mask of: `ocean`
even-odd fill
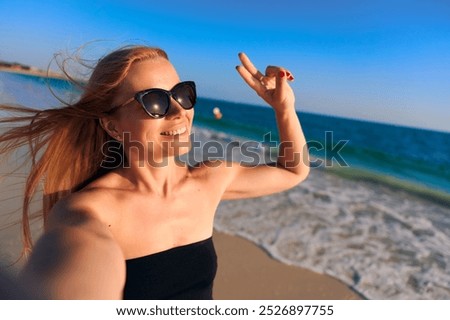
[[[450,133],[433,131],[351,119],[300,112],[298,112],[306,138],[310,146],[310,153],[320,158],[328,158],[329,162],[347,171],[349,176],[356,169],[359,175],[363,172],[382,183],[393,177],[415,186],[450,194]],[[270,132],[273,139],[279,141],[273,111],[269,108],[209,99],[200,99],[197,105],[195,117],[198,125],[239,136],[264,143],[264,135]],[[214,107],[220,107],[223,117],[219,122],[212,117]],[[339,151],[339,156],[332,160],[330,156],[335,156],[336,151]]]
[[[256,199],[225,201],[219,206],[216,217],[216,226],[218,230],[250,239],[266,250],[273,257],[286,263],[303,267],[338,278],[369,299],[450,299],[450,133],[308,113],[298,112],[313,160],[311,174],[307,181],[286,192]],[[258,142],[261,153],[269,146],[278,144],[278,136],[273,111],[267,107],[236,103],[201,97],[199,92],[200,97],[195,108],[194,132],[202,142],[217,138],[223,145],[233,140]],[[48,86],[65,101],[77,98],[77,94],[66,81],[4,72],[0,72],[0,103],[11,103],[40,108],[62,104],[50,93]],[[212,110],[218,106],[224,116],[219,120],[214,119]]]

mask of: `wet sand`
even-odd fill
[[[216,231],[214,235],[214,241],[218,256],[219,266],[214,286],[214,299],[223,300],[265,300],[269,299],[278,300],[345,300],[362,299],[362,297],[338,280],[326,275],[322,275],[299,267],[286,265],[269,257],[266,252],[248,240]]]

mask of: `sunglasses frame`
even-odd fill
[[[114,107],[107,112],[112,113],[119,108],[124,106],[135,100],[139,103],[146,113],[151,117],[155,119],[161,119],[165,117],[169,111],[171,106],[170,98],[174,98],[174,100],[178,102],[183,109],[188,110],[192,109],[196,103],[197,97],[195,81],[182,81],[174,86],[171,90],[167,90],[159,88],[155,88],[147,89],[137,92],[134,96],[120,105]],[[167,98],[168,107],[163,115],[156,115],[151,113],[146,108],[143,100],[144,96],[153,92],[159,92],[164,93]],[[173,93],[174,89],[180,86],[184,86],[185,85],[189,86],[193,90],[194,94],[194,100],[191,107],[187,108],[182,105],[177,99],[176,94]]]

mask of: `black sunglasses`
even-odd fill
[[[129,103],[134,100],[138,101],[145,111],[150,117],[159,119],[164,118],[170,109],[171,101],[170,102],[172,96],[184,109],[188,110],[193,108],[196,102],[197,95],[196,94],[196,87],[194,81],[185,81],[177,84],[169,91],[158,88],[147,89],[136,93],[133,98],[130,99],[118,106],[116,106],[109,110],[108,113],[112,113],[117,109],[128,104]]]

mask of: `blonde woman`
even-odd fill
[[[250,167],[225,161],[203,162],[193,167],[176,162],[176,156],[188,152],[196,99],[195,82],[181,80],[163,49],[143,46],[124,47],[107,55],[98,62],[78,102],[61,108],[38,111],[24,108],[2,107],[10,111],[21,112],[21,116],[2,119],[2,123],[14,123],[16,127],[0,136],[2,154],[30,142],[33,165],[26,186],[23,211],[25,250],[32,251],[20,278],[33,293],[49,299],[212,299],[212,286],[217,266],[212,237],[214,214],[221,199],[238,199],[268,195],[293,187],[305,179],[310,171],[305,139],[294,107],[294,95],[288,83],[294,77],[283,67],[268,67],[264,74],[257,70],[245,54],[239,54],[241,64],[236,69],[245,82],[274,110],[281,143],[277,163]],[[45,231],[33,248],[28,223],[29,201],[43,180],[43,215]],[[116,157],[121,153],[111,151],[111,146],[118,146],[126,157]]]

